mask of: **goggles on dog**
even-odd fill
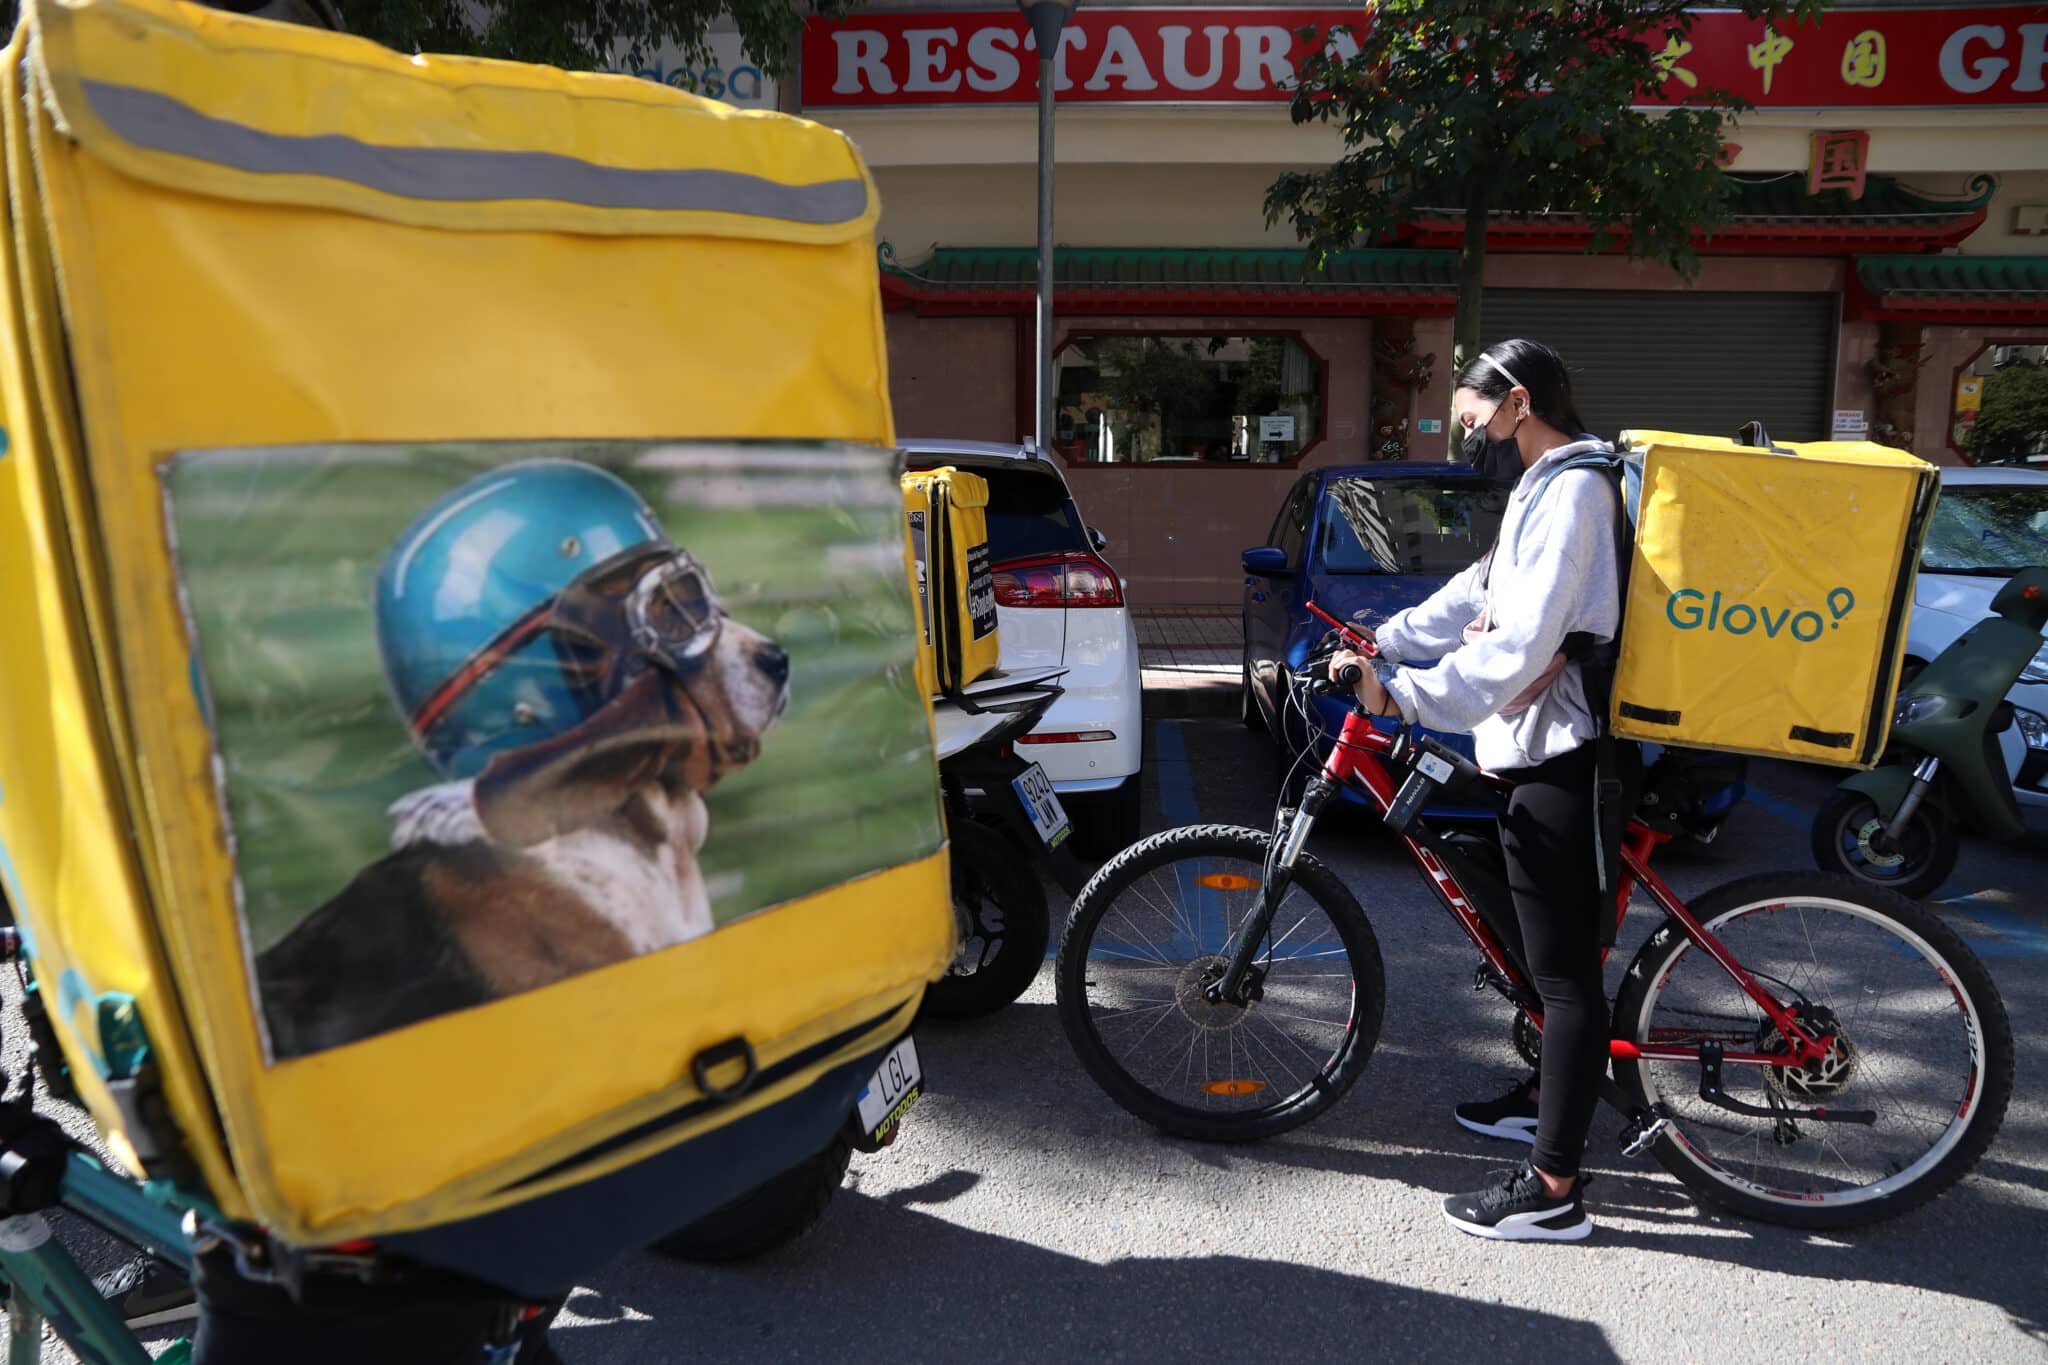
[[[701,662],[715,644],[723,614],[706,570],[685,551],[659,543],[630,550],[585,571],[560,592],[510,625],[433,691],[416,710],[411,721],[416,734],[425,734],[467,694],[542,635],[552,635],[563,677],[578,693],[598,693],[623,683],[635,661],[680,674]]]

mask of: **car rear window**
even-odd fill
[[[2004,577],[2022,568],[2048,565],[2048,485],[1948,485],[1941,489],[1923,550],[1922,571]]]
[[[1027,469],[1005,469],[977,466],[971,470],[989,482],[988,524],[991,558],[1001,562],[1089,549],[1083,526],[1062,481],[1057,476]],[[914,456],[910,462],[912,468],[929,469],[942,462]]]
[[[1318,537],[1317,567],[1325,572],[1450,575],[1469,567],[1492,545],[1506,506],[1508,491],[1475,481],[1343,477],[1332,481],[1325,492],[1326,511]]]

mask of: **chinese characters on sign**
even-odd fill
[[[1844,190],[1853,201],[1863,196],[1868,163],[1869,132],[1857,130],[1814,132],[1811,137],[1807,192],[1812,195],[1827,190]]]
[[[1841,72],[1843,81],[1849,85],[1875,89],[1882,85],[1886,72],[1886,48],[1883,34],[1875,30],[1865,30],[1849,40],[1843,51]]]
[[[1838,8],[1827,10],[1817,23],[1789,23],[1782,31],[1732,9],[1693,10],[1688,32],[1669,34],[1652,61],[1654,75],[1640,102],[1653,105],[1682,103],[1721,89],[1765,107],[1917,107],[2019,105],[2048,109],[2048,6],[2018,3],[2009,6]]]
[[[1680,61],[1692,52],[1693,44],[1673,35],[1669,38],[1665,50],[1654,60],[1662,82],[1676,79],[1690,89],[1697,89],[1699,81],[1695,73],[1679,65]]]
[[[1763,40],[1747,49],[1749,66],[1762,72],[1763,91],[1766,95],[1771,92],[1774,74],[1777,67],[1792,51],[1795,45],[1793,40],[1777,33],[1767,25],[1764,31]]]

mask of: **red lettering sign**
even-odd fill
[[[1817,24],[1769,28],[1734,11],[1700,11],[1690,37],[1673,42],[1655,64],[1660,77],[1645,103],[1678,102],[1700,90],[1719,89],[1743,96],[1760,107],[1812,108],[2048,104],[2048,4],[1954,9],[1829,9]]]
[[[1700,10],[1690,36],[1671,41],[1654,63],[1645,103],[1675,103],[1706,90],[1729,90],[1763,107],[2048,106],[2048,4],[1961,8],[1828,10],[1817,24],[1771,29],[1734,11]],[[1365,9],[1094,8],[1082,5],[1068,25],[1055,66],[1062,103],[1244,103],[1284,100],[1306,46],[1294,34],[1303,27],[1366,26]],[[1037,49],[1021,12],[989,10],[875,14],[847,20],[807,20],[802,43],[802,102],[806,108],[926,104],[1029,103],[1037,100]]]
[[[1060,102],[1250,102],[1284,100],[1296,76],[1296,59],[1307,49],[1294,35],[1302,28],[1366,23],[1362,9],[1091,9],[1083,4],[1069,22],[1054,67]],[[807,20],[802,45],[802,99],[805,107],[1036,102],[1038,95],[1038,53],[1026,19],[1014,9],[1004,12],[878,13],[850,20]]]

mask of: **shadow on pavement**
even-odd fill
[[[1191,1360],[1217,1355],[1306,1362],[1375,1359],[1567,1360],[1582,1365],[1620,1359],[1597,1326],[1572,1319],[1279,1262],[1228,1256],[1110,1259],[1106,1265],[958,1225],[887,1201],[846,1192],[813,1238],[737,1270],[702,1269],[641,1258],[608,1274],[609,1293],[572,1298],[569,1310],[596,1323],[554,1331],[555,1346],[567,1361],[870,1359],[930,1361]],[[678,1279],[690,1281],[683,1322],[635,1317],[630,1305],[644,1295],[675,1304]],[[860,1255],[863,1246],[900,1248],[887,1258]]]
[[[1114,1106],[1087,1078],[1071,1055],[1051,1004],[1024,1002],[968,1026],[925,1030],[919,1038],[932,1060],[934,1093],[960,1102],[927,1121],[986,1137],[1005,1129],[1022,1142],[1114,1147],[1125,1162],[1153,1143],[1208,1171],[1269,1182],[1288,1167],[1358,1176],[1443,1194],[1465,1191],[1527,1156],[1520,1146],[1460,1134],[1434,1097],[1425,1103],[1393,1069],[1414,1067],[1439,1075],[1455,1040],[1439,1040],[1424,1057],[1409,1059],[1384,1043],[1358,1088],[1318,1123],[1250,1145],[1205,1144],[1164,1137]],[[2033,1209],[1996,1188],[2001,1183],[2048,1189],[2042,1170],[2000,1155],[2020,1141],[2023,1116],[2009,1113],[2006,1129],[1970,1175],[1928,1205],[1862,1230],[1813,1233],[1765,1224],[1704,1206],[1651,1158],[1628,1159],[1615,1146],[1620,1119],[1604,1107],[1596,1118],[1585,1162],[1596,1178],[1587,1201],[1599,1227],[1593,1246],[1650,1250],[1820,1281],[1856,1280],[1940,1291],[1997,1306],[2019,1329],[2048,1344],[2048,1291],[2038,1259],[1984,1254],[1990,1245],[2032,1245]],[[1053,1111],[1009,1078],[1020,1072],[1065,1088]],[[1007,1072],[972,1068],[969,1053],[994,1048],[1013,1060]]]

